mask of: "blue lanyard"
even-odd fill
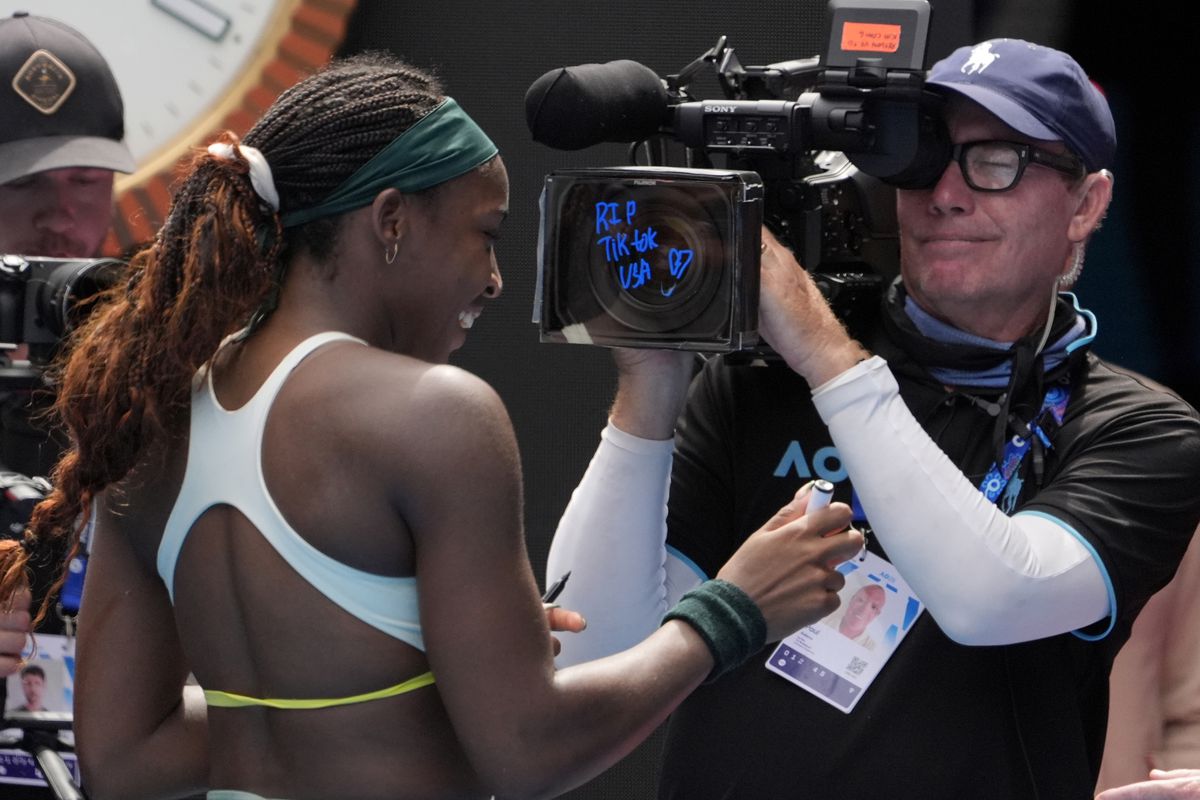
[[[996,503],[1003,513],[1010,516],[1015,509],[1023,482],[1016,473],[1026,454],[1033,444],[1034,435],[1048,449],[1052,447],[1050,439],[1039,423],[1046,413],[1050,413],[1057,424],[1061,425],[1070,394],[1069,388],[1065,383],[1048,388],[1039,413],[1029,425],[1029,432],[1026,436],[1015,435],[1007,441],[1001,460],[993,464],[981,482],[979,489],[990,502]]]
[[[69,561],[67,567],[67,575],[60,591],[59,604],[60,614],[64,613],[72,617],[78,614],[81,603],[85,576],[90,548],[90,540],[96,521],[96,516],[93,503],[93,510],[81,535],[77,552]]]

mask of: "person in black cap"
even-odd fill
[[[902,271],[861,342],[852,340],[790,251],[764,232],[760,331],[785,362],[760,366],[712,358],[689,390],[686,356],[664,350],[619,353],[619,392],[602,443],[555,535],[547,570],[573,573],[561,601],[589,617],[590,631],[564,644],[562,663],[598,656],[644,636],[676,597],[714,569],[796,484],[812,476],[832,480],[868,536],[873,574],[906,582],[921,604],[892,631],[896,647],[870,684],[853,683],[866,658],[844,649],[822,651],[803,635],[780,660],[847,679],[862,693],[850,710],[807,691],[801,669],[792,683],[766,667],[770,649],[688,699],[672,718],[661,775],[660,798],[1054,798],[1091,798],[1104,742],[1108,669],[1141,606],[1172,576],[1200,517],[1200,416],[1174,394],[1089,353],[1098,322],[1067,290],[1080,275],[1086,246],[1112,199],[1115,125],[1106,101],[1074,58],[1026,41],[999,39],[961,48],[932,68],[927,85],[945,100],[943,116],[954,148],[934,185],[897,192]]]
[[[115,79],[100,52],[77,31],[57,21],[20,12],[0,21],[0,144],[0,253],[68,258],[96,256],[111,225],[113,172],[133,172],[134,160],[124,141],[123,103]]]
[[[0,21],[0,140],[0,254],[80,259],[97,256],[113,222],[113,172],[130,172],[135,168],[132,156],[124,141],[123,103],[117,84],[103,56],[81,33],[60,22],[19,12]],[[28,391],[13,391],[5,397],[0,412],[0,466],[27,475],[46,475],[60,453],[60,444],[30,422],[37,410],[30,408]],[[2,342],[14,359],[24,358],[24,351]]]
[[[18,12],[0,22],[0,170],[0,254],[84,259],[98,255],[113,220],[113,172],[133,172],[134,160],[124,141],[123,102],[116,82],[103,56],[82,34],[59,21]],[[45,475],[57,458],[62,445],[33,422],[41,405],[32,405],[28,391],[0,386],[0,470],[14,470],[18,484],[25,475]],[[0,677],[17,670],[29,625],[29,593],[0,599]],[[0,350],[0,366],[8,366],[9,356]],[[57,572],[57,564],[46,567],[47,579]],[[0,502],[14,503],[7,491]],[[8,350],[20,358],[19,348]]]

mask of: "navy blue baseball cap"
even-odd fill
[[[972,100],[1013,129],[1033,139],[1062,142],[1082,160],[1089,173],[1111,166],[1116,150],[1115,124],[1106,99],[1072,57],[1055,49],[1016,39],[994,39],[971,46],[963,46],[932,66],[926,84],[933,89],[954,93]]]

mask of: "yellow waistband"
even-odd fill
[[[264,706],[279,709],[303,710],[325,708],[371,701],[395,696],[433,684],[435,680],[432,672],[426,672],[402,683],[383,689],[363,694],[341,698],[317,699],[261,699],[215,690],[204,690],[207,705],[228,708],[254,706]]]

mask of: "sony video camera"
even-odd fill
[[[947,165],[951,148],[940,115],[941,100],[924,88],[924,65],[930,13],[926,0],[830,0],[828,50],[823,61],[817,57],[758,67],[743,67],[724,39],[678,74],[661,79],[646,67],[629,60],[559,68],[534,81],[526,96],[526,118],[535,141],[571,151],[603,142],[630,142],[633,155],[644,151],[651,166],[552,171],[546,178],[541,203],[538,286],[534,317],[543,341],[732,352],[756,347],[760,232],[763,222],[796,253],[841,318],[853,329],[876,310],[882,290],[898,272],[898,243],[893,189],[932,186]],[[697,100],[688,93],[690,82],[706,66],[714,70],[726,100]]]
[[[72,329],[90,305],[86,302],[114,283],[126,267],[125,262],[113,259],[56,259],[9,254],[0,256],[0,348],[11,348],[21,344],[29,345],[29,367],[6,365],[0,373],[0,388],[11,388],[22,385],[36,385],[42,368],[52,359],[59,343]]]

